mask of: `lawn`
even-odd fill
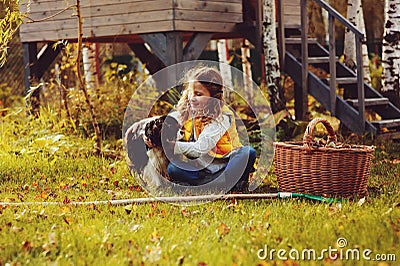
[[[128,199],[148,196],[136,183],[125,164],[121,140],[108,140],[103,143],[104,155],[100,157],[93,154],[93,141],[79,136],[76,132],[72,134],[57,118],[57,114],[47,114],[46,119],[29,120],[19,113],[10,113],[2,117],[0,128],[0,202],[60,202],[54,205],[45,205],[0,206],[0,265],[276,265],[352,265],[356,264],[381,265],[400,265],[400,182],[400,145],[395,143],[384,144],[376,142],[376,150],[369,182],[369,195],[364,202],[356,200],[328,203],[303,199],[224,200],[191,206],[174,205],[162,202],[122,205],[101,204],[75,205],[73,201],[86,202],[96,200]],[[273,173],[265,173],[265,187],[277,186]]]

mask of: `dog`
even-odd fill
[[[160,187],[165,180],[169,180],[167,169],[169,162],[170,162],[168,158],[173,155],[173,151],[168,143],[172,141],[176,141],[180,128],[178,121],[174,117],[165,115],[163,116],[157,117],[137,122],[137,124],[132,130],[128,131],[126,137],[127,151],[130,163],[130,169],[138,173],[145,186],[148,185],[155,187]]]

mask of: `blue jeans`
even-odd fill
[[[173,163],[169,163],[168,168],[168,174],[170,178],[174,181],[185,183],[192,185],[200,185],[205,184],[215,179],[223,172],[226,178],[231,178],[237,180],[236,184],[243,183],[248,183],[250,173],[255,171],[254,166],[256,158],[256,153],[255,149],[250,146],[243,146],[232,152],[232,153],[226,166],[217,173],[207,173],[207,170],[205,169],[200,170],[193,166],[189,165],[185,165],[185,169],[180,168]],[[238,173],[242,175],[239,178]]]

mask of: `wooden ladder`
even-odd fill
[[[296,117],[301,120],[307,119],[308,100],[306,96],[311,95],[324,106],[332,115],[336,117],[349,129],[358,134],[370,133],[374,136],[378,135],[393,139],[400,139],[400,111],[389,99],[384,97],[370,86],[364,82],[362,66],[362,42],[365,36],[359,30],[336,10],[323,0],[312,0],[328,12],[328,29],[329,37],[327,49],[315,40],[308,37],[308,0],[300,0],[300,24],[296,31],[286,28],[282,8],[283,3],[279,0],[278,5],[279,16],[278,25],[278,32],[280,56],[280,61],[282,68],[295,82],[295,105]],[[335,20],[354,33],[356,50],[356,72],[347,67],[339,61],[336,55],[335,38]],[[365,117],[369,109],[381,117],[375,121],[370,121]],[[325,76],[318,76],[310,71],[310,65],[318,69],[322,69],[326,72]],[[337,87],[343,88],[343,95],[338,95]]]
[[[371,121],[365,121],[365,126],[360,124],[359,113],[358,109],[359,105],[359,101],[357,97],[357,74],[336,59],[336,83],[338,87],[344,89],[343,95],[336,95],[336,105],[335,116],[343,122],[346,127],[359,134],[370,133],[374,135],[379,135],[394,139],[400,139],[400,110],[387,98],[383,96],[366,83],[364,83],[364,105],[366,110],[373,111],[381,117],[381,120]],[[320,77],[309,71],[308,84],[308,92],[328,110],[330,111],[330,82],[329,51],[314,39],[308,39],[308,64],[318,69],[324,70],[328,75]],[[295,83],[301,86],[302,82],[301,72],[302,66],[301,45],[302,41],[301,38],[286,38],[286,46],[285,69],[287,74],[292,77]]]

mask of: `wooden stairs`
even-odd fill
[[[360,122],[360,118],[358,110],[359,102],[357,98],[357,74],[336,59],[336,83],[339,88],[343,88],[343,95],[336,94],[336,100],[335,115],[347,128],[356,133],[361,134],[370,134],[373,136],[380,136],[391,139],[400,139],[400,110],[387,99],[366,83],[364,83],[364,106],[368,113],[374,112],[380,116],[382,120],[371,121],[365,120],[365,126]],[[308,93],[318,101],[329,111],[331,111],[330,90],[330,82],[329,51],[314,39],[308,39],[308,65],[326,72],[326,76],[319,77],[311,71],[308,72]],[[294,81],[297,86],[302,86],[302,64],[301,60],[302,42],[301,38],[285,38],[286,51],[285,56],[285,71]]]

